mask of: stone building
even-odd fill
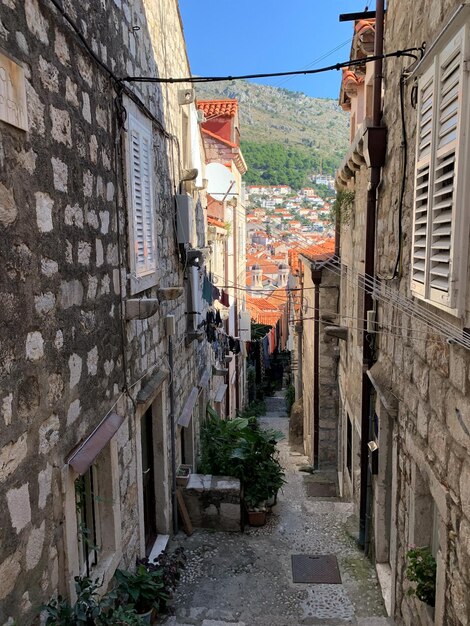
[[[213,401],[220,415],[235,417],[237,412],[242,410],[245,401],[246,367],[244,352],[238,347],[241,340],[250,340],[249,328],[243,331],[240,317],[245,308],[245,291],[246,278],[245,259],[246,237],[246,213],[242,177],[247,168],[240,146],[239,102],[234,99],[218,100],[197,100],[198,113],[202,116],[201,128],[206,161],[208,238],[211,248],[211,253],[207,268],[211,279],[220,293],[220,298],[214,300],[214,308],[218,309],[223,319],[223,333],[237,342],[237,349],[229,351],[219,362],[215,359],[215,369],[221,373],[214,382]]]
[[[191,85],[119,80],[125,77],[185,77],[190,74],[177,0],[150,1],[92,0],[84,4],[49,0],[8,0],[0,6],[1,21],[0,188],[1,321],[0,339],[0,623],[35,624],[40,605],[57,593],[73,597],[73,577],[80,574],[103,578],[105,588],[117,567],[134,567],[135,559],[152,551],[158,536],[169,534],[176,523],[173,479],[179,462],[194,463],[197,453],[197,427],[212,385],[207,346],[197,331],[204,309],[201,293],[205,239],[200,131]],[[189,230],[180,230],[183,213]]]
[[[295,375],[296,399],[302,399],[303,411],[303,422],[296,436],[302,436],[302,448],[312,467],[322,470],[335,470],[337,466],[338,432],[337,424],[338,406],[338,390],[337,375],[339,354],[338,339],[326,333],[330,324],[336,324],[338,317],[339,291],[339,280],[334,261],[334,242],[293,251],[289,257],[292,273],[295,280],[294,295],[298,289],[299,306],[291,302],[291,309],[296,310],[298,334],[293,353],[293,359],[296,364]]]
[[[348,338],[341,345],[339,380],[341,408],[340,419],[344,445],[340,451],[339,474],[344,490],[353,494],[361,521],[360,540],[368,554],[375,560],[388,610],[399,624],[460,626],[470,624],[470,349],[470,294],[468,288],[470,114],[468,64],[470,49],[470,3],[451,0],[416,1],[412,8],[403,0],[388,1],[382,40],[387,53],[426,45],[422,59],[419,51],[385,60],[382,69],[370,63],[352,66],[343,75],[340,105],[351,111],[352,143],[337,176],[337,189],[350,192],[348,218],[341,224],[341,324]],[[411,546],[428,546],[436,561],[436,605],[432,609],[408,591],[413,585],[406,576],[406,555]],[[381,5],[379,0],[376,21],[356,20],[351,59],[370,55],[381,50]]]

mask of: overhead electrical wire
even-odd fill
[[[391,324],[387,323],[387,328],[393,328],[404,331],[412,332],[418,334],[429,335],[429,330],[414,330],[407,326],[398,324]],[[342,314],[338,312],[337,315],[342,319],[348,319],[364,323],[368,322],[367,318],[362,318],[358,316],[351,316]],[[287,305],[288,300],[281,296],[275,295],[272,290],[268,296],[269,300],[274,300]],[[217,287],[220,289],[232,289],[235,291],[252,292],[251,288],[233,286],[229,287],[225,286],[226,287]],[[322,309],[313,306],[302,304],[302,309],[321,313]],[[300,291],[315,290],[315,287],[309,287],[305,288],[292,289],[285,288],[288,293],[295,291]],[[312,320],[315,318],[304,317],[294,321],[307,320]],[[384,323],[376,322],[373,323],[378,327]],[[264,293],[260,291],[256,291],[255,294]],[[265,298],[260,298],[261,301],[266,300]],[[403,337],[403,335],[401,334],[397,336]],[[443,340],[447,342],[447,338]],[[304,301],[307,298],[303,298]]]
[[[350,67],[360,66],[372,62],[389,58],[396,58],[404,56],[412,58],[418,61],[424,54],[424,47],[413,47],[388,53],[360,58],[341,62],[320,68],[278,72],[249,74],[233,76],[192,76],[179,78],[165,77],[125,76],[120,82],[166,83],[200,83],[245,80],[260,78],[271,78],[287,76],[306,75],[312,75],[340,69]],[[419,58],[415,53],[419,53]]]
[[[315,59],[301,69],[308,69],[329,56],[351,42],[351,38],[350,37],[327,52],[320,56]],[[284,84],[288,82],[292,77],[288,77],[272,85],[274,87],[279,87]]]

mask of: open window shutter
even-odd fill
[[[430,179],[432,155],[433,125],[433,115],[435,103],[434,82],[434,74],[435,70],[434,65],[421,77],[419,83],[416,168],[415,173],[414,224],[413,229],[411,278],[413,291],[425,296],[426,286],[426,273],[428,250],[428,230],[430,199]]]
[[[155,238],[153,210],[152,175],[152,140],[151,129],[138,122],[134,117],[129,116],[129,171],[131,179],[131,196],[135,261],[135,272],[137,276],[141,276],[156,269]]]
[[[458,252],[454,244],[457,219],[456,195],[458,150],[460,130],[460,107],[463,84],[463,37],[462,32],[445,48],[440,56],[438,69],[439,89],[436,116],[435,155],[433,179],[429,269],[429,299],[450,307],[454,306],[455,287],[452,274],[453,256]]]

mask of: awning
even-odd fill
[[[144,386],[139,392],[136,399],[137,404],[146,404],[152,398],[169,375],[169,371],[162,368],[154,373],[147,382]]]
[[[108,443],[124,421],[124,417],[113,412],[108,415],[86,439],[77,448],[68,459],[68,463],[79,475],[83,475],[90,467],[99,453]]]
[[[188,397],[179,417],[177,424],[183,427],[188,427],[191,420],[192,413],[198,397],[199,391],[197,387],[193,387]]]
[[[221,403],[225,395],[228,385],[226,384],[221,384],[218,388],[214,398],[214,402]]]
[[[384,407],[391,417],[396,418],[398,415],[398,399],[393,393],[390,386],[391,377],[380,362],[376,362],[366,373],[375,389]]]
[[[211,374],[211,370],[207,369],[202,375],[198,384],[199,388],[207,388],[209,384]]]

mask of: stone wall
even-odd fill
[[[391,377],[393,392],[399,398],[398,439],[399,443],[397,488],[399,492],[398,513],[397,585],[396,610],[407,624],[416,624],[416,600],[406,595],[406,582],[404,572],[404,556],[418,529],[413,522],[418,505],[415,474],[421,475],[424,485],[421,490],[428,494],[437,510],[439,537],[436,616],[436,624],[469,624],[470,602],[468,591],[470,583],[470,510],[468,506],[470,477],[470,400],[469,373],[470,355],[464,348],[447,344],[445,338],[407,315],[391,307],[383,307],[381,313],[385,324],[398,329],[398,336],[390,332],[380,338],[380,359]],[[380,272],[388,275],[397,253],[397,229],[393,227],[398,220],[398,189],[402,174],[401,146],[402,142],[396,93],[403,62],[398,60],[388,64],[385,79],[384,118],[389,130],[387,162],[384,172],[379,208],[378,255]],[[412,14],[405,16],[404,2],[390,2],[386,30],[386,46],[395,49],[418,41],[431,43],[460,3],[442,0],[431,2],[418,1]],[[410,160],[403,209],[403,229],[402,276],[396,287],[402,295],[410,296],[409,279],[411,232],[412,224],[413,180],[416,112],[411,106],[409,96],[412,84],[405,86],[405,115],[410,154]],[[442,318],[458,326],[461,321],[441,313]],[[470,309],[467,303],[466,312],[467,321]],[[431,531],[428,521],[428,540]],[[419,18],[426,13],[427,19]]]
[[[320,469],[335,468],[337,459],[338,433],[338,391],[337,372],[339,355],[336,350],[337,340],[325,334],[324,330],[329,321],[336,324],[339,299],[339,278],[336,273],[325,268],[322,273],[319,289],[319,316],[320,320],[319,347],[319,454],[317,461]],[[315,363],[314,344],[315,324],[314,320],[315,310],[315,287],[311,274],[312,261],[303,260],[301,265],[303,274],[303,292],[304,314],[302,340],[302,386],[304,451],[312,463],[314,462],[314,372]]]
[[[320,372],[319,376],[320,390],[320,428],[319,451],[319,464],[321,469],[337,468],[338,444],[339,407],[338,372],[339,348],[337,339],[326,334],[325,328],[331,320],[335,324],[339,321],[337,316],[339,305],[339,276],[333,271],[324,268],[322,275],[322,281],[320,285],[320,359],[319,366]]]
[[[470,510],[468,506],[470,477],[470,421],[469,352],[456,345],[449,345],[446,337],[390,302],[378,304],[379,334],[377,356],[384,382],[376,385],[378,396],[376,408],[380,417],[379,432],[389,428],[384,439],[391,442],[389,452],[379,450],[379,456],[390,454],[393,482],[389,487],[394,495],[389,513],[392,523],[385,526],[382,515],[375,515],[376,533],[389,532],[390,551],[386,558],[391,570],[392,610],[398,624],[417,625],[429,623],[429,617],[421,602],[407,593],[410,584],[406,579],[406,553],[411,545],[436,545],[437,592],[434,624],[460,626],[469,623],[470,601],[468,591],[470,583]],[[388,129],[387,154],[379,196],[377,224],[376,271],[384,283],[410,302],[416,301],[410,290],[410,266],[416,130],[417,113],[411,104],[412,79],[405,83],[404,110],[408,147],[408,171],[403,171],[403,142],[399,94],[400,74],[412,61],[399,58],[386,61],[384,76],[384,122]],[[389,51],[432,42],[460,3],[452,0],[418,0],[410,13],[408,3],[403,0],[388,2],[385,32],[385,49]],[[352,387],[359,378],[347,366],[346,348],[342,351],[341,370],[342,403],[360,406],[360,400]],[[459,328],[469,325],[468,288],[466,312],[460,319],[424,303],[422,308]],[[360,197],[364,197],[367,189],[367,171],[365,166],[355,174],[356,208]],[[391,420],[385,418],[386,393],[397,403],[397,416]],[[399,277],[391,279],[399,251],[399,218],[402,225],[402,251]],[[374,483],[374,500],[382,502],[384,485],[380,480]],[[361,258],[364,247],[351,243],[351,258]],[[355,316],[353,299],[348,295],[344,313]],[[405,190],[401,217],[399,213],[401,184],[406,173]],[[343,263],[350,263],[343,254]]]
[[[9,0],[0,6],[2,48],[24,68],[29,125],[28,133],[1,122],[0,207],[0,233],[2,321],[0,332],[0,482],[3,501],[0,513],[0,624],[12,617],[26,626],[34,621],[39,606],[57,591],[67,593],[74,572],[65,539],[67,454],[92,431],[112,407],[127,418],[113,440],[118,464],[116,514],[121,540],[115,551],[124,564],[132,565],[143,547],[139,494],[140,413],[135,414],[135,399],[151,374],[168,367],[164,318],[168,313],[176,316],[174,377],[176,417],[205,365],[205,344],[185,345],[186,309],[185,298],[161,303],[158,313],[149,319],[121,323],[121,297],[128,295],[128,220],[121,162],[125,130],[119,131],[114,85],[49,2]],[[125,0],[91,0],[79,5],[64,1],[64,7],[101,61],[119,77],[127,75],[187,75],[189,71],[176,0],[129,3]],[[178,142],[182,141],[177,86],[131,85],[154,117],[158,250],[158,287],[187,285],[174,239],[174,190],[179,182]],[[166,381],[161,420],[168,420],[169,396]],[[165,441],[164,454],[169,455],[169,440]],[[199,225],[199,240],[203,238],[203,226]],[[145,294],[155,298],[154,288]]]
[[[240,481],[232,477],[227,477],[196,474],[191,474],[187,485],[183,492],[184,500],[192,525],[196,527],[228,532],[239,532],[241,528],[241,514]]]

